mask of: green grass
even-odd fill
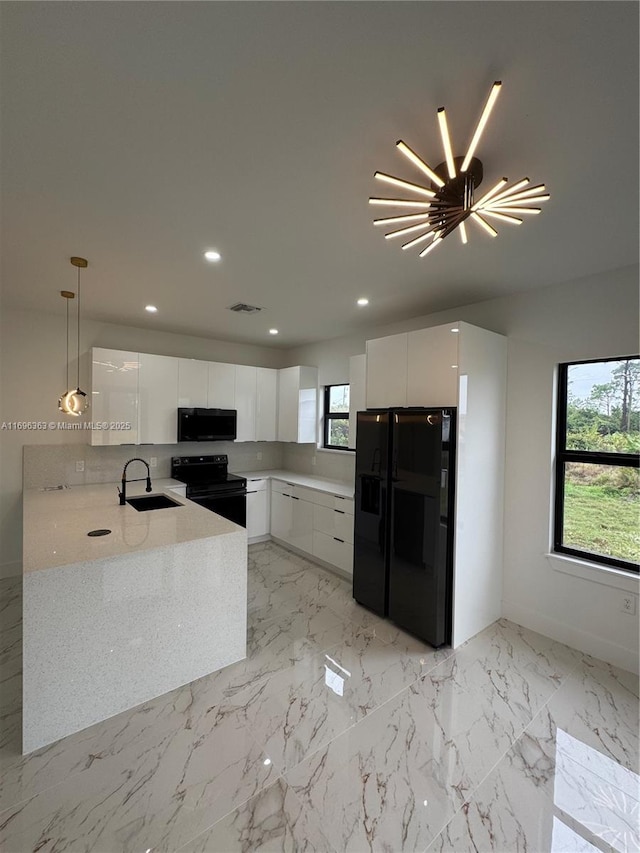
[[[581,484],[567,482],[565,486],[564,546],[573,547],[634,562],[640,562],[640,501],[637,496],[616,492],[599,485]]]

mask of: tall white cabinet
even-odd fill
[[[90,434],[92,445],[138,444],[138,409],[139,353],[101,348],[92,348],[92,390],[90,415],[93,422],[119,423],[130,424],[130,429],[122,430],[111,429],[103,430],[92,430]]]
[[[177,440],[178,376],[179,372],[178,359],[166,356],[139,353],[139,433],[138,440],[140,444],[174,444]]]
[[[507,341],[505,337],[462,321],[367,341],[366,408],[407,407],[457,407],[456,513],[454,547],[453,595],[453,647],[458,646],[499,618],[502,610],[504,469]]]
[[[278,409],[278,421],[277,440],[285,442],[310,443],[315,443],[317,431],[317,392],[318,372],[316,367],[295,366],[279,370]]]

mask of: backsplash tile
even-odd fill
[[[301,445],[285,443],[281,445],[283,449],[283,469],[321,477],[349,484],[353,484],[355,480],[355,453],[346,451],[334,452],[335,453],[319,451],[315,445]],[[315,465],[312,463],[315,456]]]
[[[196,444],[187,444],[140,446],[115,446],[111,447],[74,444],[60,445],[25,445],[23,455],[23,485],[24,489],[60,485],[76,485],[119,482],[124,464],[128,459],[138,456],[148,461],[153,455],[157,460],[157,466],[151,469],[152,479],[170,477],[171,457],[182,455],[192,455],[227,454],[229,458],[229,471],[276,469],[283,467],[283,445],[276,442],[243,443],[225,442],[203,442]],[[84,461],[84,472],[76,472],[76,461]]]

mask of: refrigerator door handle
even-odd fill
[[[441,480],[440,485],[443,489],[447,487],[447,481],[448,473],[447,469],[442,469],[441,472]]]

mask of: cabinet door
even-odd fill
[[[405,407],[407,402],[407,333],[366,341],[366,408]]]
[[[210,362],[208,366],[208,399],[207,406],[210,408],[235,409],[235,374],[236,366],[232,364]]]
[[[257,367],[235,365],[235,408],[237,412],[237,441],[256,441],[256,395]]]
[[[452,333],[451,328],[459,328],[457,323],[409,332],[408,340],[407,406],[436,407],[457,406],[458,370],[458,347],[459,333]]]
[[[178,367],[178,358],[140,353],[139,403],[139,444],[175,444],[177,440]]]
[[[178,358],[178,406],[188,408],[200,407],[206,408],[208,404],[208,362],[191,359]]]
[[[260,536],[266,536],[269,532],[268,490],[259,491],[248,488],[247,493],[247,534],[249,539]]]
[[[299,370],[298,366],[279,370],[278,409],[278,421],[277,440],[285,442],[297,442],[297,437]]]
[[[90,416],[93,422],[118,422],[131,424],[131,430],[91,430],[90,437],[92,445],[138,444],[138,405],[139,359],[138,353],[100,348],[92,348],[92,390]]]
[[[275,441],[277,437],[277,413],[278,391],[278,370],[269,368],[257,368],[256,385],[256,441]]]
[[[292,537],[293,521],[293,504],[295,503],[289,495],[274,490],[271,495],[271,524],[270,529],[271,535],[286,542],[290,542]]]
[[[315,443],[317,439],[317,419],[318,370],[314,367],[299,367],[299,374],[297,413],[298,422],[296,442],[301,443]]]
[[[313,536],[313,555],[324,561],[340,568],[349,574],[353,574],[353,545],[337,537],[328,535],[318,531],[314,531]]]
[[[315,531],[321,532],[332,537],[336,537],[345,542],[353,544],[353,533],[354,521],[353,516],[348,514],[343,511],[320,505],[315,505],[313,522]]]
[[[350,357],[349,378],[350,391],[349,389],[350,401],[349,405],[350,413],[349,422],[348,445],[349,449],[355,449],[357,436],[357,412],[366,409],[366,354]]]
[[[292,511],[292,528],[291,532],[290,543],[301,550],[312,553],[313,543],[313,504],[292,496],[289,500],[293,504]]]

